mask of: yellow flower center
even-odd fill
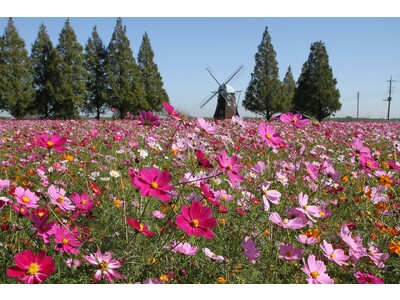
[[[29,265],[27,272],[30,275],[36,275],[34,274],[38,273],[39,269],[39,265],[35,263],[33,263]]]
[[[64,238],[62,241],[63,244],[68,244],[68,242],[69,242],[67,238]]]
[[[293,118],[292,121],[294,123],[298,122],[297,121],[297,118]]]
[[[106,271],[108,268],[108,262],[107,262],[103,260],[100,262],[100,266],[102,271]]]
[[[30,199],[28,197],[24,196],[23,195],[22,200],[23,202],[28,203],[30,202]]]
[[[332,259],[335,258],[335,254],[333,253],[331,253],[330,256]]]
[[[271,139],[271,135],[270,134],[266,134],[265,136],[267,139]]]
[[[154,181],[151,183],[151,187],[154,189],[157,189],[158,187],[158,183]]]
[[[316,279],[317,277],[318,279],[319,273],[316,271],[312,271],[314,272],[310,272],[312,273],[310,274],[312,278]]]
[[[193,219],[190,223],[191,226],[197,228],[199,224],[199,221],[197,219]]]
[[[61,204],[61,202],[62,204],[65,198],[64,196],[60,196],[57,200],[57,202]]]
[[[233,167],[230,165],[229,165],[225,168],[229,171],[231,171]]]
[[[49,141],[46,142],[47,146],[52,147],[53,146],[53,142]]]
[[[39,217],[43,217],[44,215],[44,213],[43,212],[39,212],[38,215]]]
[[[140,223],[139,226],[139,231],[143,231],[144,227],[144,225]]]
[[[81,202],[82,205],[84,205],[88,202],[86,200],[82,199]]]
[[[167,276],[168,275],[162,274],[159,278],[160,281],[163,281],[168,282],[169,280]]]

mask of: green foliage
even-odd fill
[[[290,103],[292,105],[296,88],[295,80],[294,79],[292,73],[291,66],[289,66],[284,78],[282,86],[283,88],[283,94],[286,99],[285,98],[285,102]]]
[[[106,68],[109,78],[110,94],[109,105],[118,110],[118,118],[124,118],[128,112],[136,114],[142,109],[150,109],[150,105],[146,102],[145,93],[141,80],[140,70],[134,58],[132,51],[130,47],[130,43],[126,35],[126,27],[122,25],[122,19],[118,17],[116,24],[111,40],[108,47],[108,52]]]
[[[163,107],[163,102],[170,102],[167,94],[163,87],[163,81],[157,66],[154,62],[154,53],[151,47],[150,40],[146,32],[143,36],[142,43],[138,55],[138,65],[140,70],[142,83],[146,93],[146,101],[150,106],[152,111],[160,111]]]
[[[261,43],[258,47],[258,51],[255,56],[255,65],[253,73],[251,74],[251,78],[248,88],[247,86],[245,97],[243,101],[243,106],[248,110],[260,114],[269,120],[274,113],[282,111],[286,111],[290,109],[290,103],[283,95],[282,85],[279,79],[279,71],[275,53],[268,30],[266,26]]]
[[[107,107],[107,98],[108,94],[107,85],[107,75],[105,67],[106,62],[107,52],[100,37],[97,32],[96,26],[92,30],[92,35],[88,40],[85,49],[85,57],[84,64],[86,75],[86,84],[85,105],[84,110],[88,113],[96,113],[96,119],[99,119],[101,114],[104,114]]]
[[[33,78],[35,90],[35,95],[32,107],[32,110],[40,114],[44,115],[45,119],[51,117],[54,113],[53,108],[55,96],[56,80],[58,74],[57,70],[58,54],[51,41],[44,24],[42,24],[39,29],[37,38],[33,44],[30,57],[32,65],[34,71]]]
[[[28,112],[28,108],[32,102],[34,93],[32,81],[32,69],[27,50],[25,48],[25,43],[19,35],[14,25],[12,18],[9,18],[9,20],[3,35],[0,39],[0,109],[8,111],[12,116],[18,119],[23,117]]]
[[[341,109],[341,103],[339,102],[340,94],[339,90],[336,87],[337,81],[333,76],[332,70],[329,64],[329,59],[325,45],[322,41],[312,43],[308,59],[304,64],[298,80],[294,100],[294,108],[302,113],[311,115],[320,121]]]
[[[66,119],[74,118],[78,117],[79,112],[83,105],[85,93],[85,83],[83,63],[83,48],[77,41],[76,35],[70,23],[68,18],[59,36],[59,43],[57,48],[60,58],[58,66],[58,70],[57,83],[55,91],[55,98],[54,109],[56,113],[56,117]]]

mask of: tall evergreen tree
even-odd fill
[[[292,73],[291,66],[289,66],[287,70],[282,84],[283,90],[283,96],[286,97],[286,100],[284,100],[288,103],[290,103],[290,107],[294,106],[293,105],[293,101],[296,87],[296,84]]]
[[[249,85],[246,90],[245,96],[242,105],[248,110],[260,114],[269,120],[274,113],[288,110],[291,104],[287,102],[285,97],[282,97],[282,84],[279,79],[279,71],[276,59],[276,54],[272,45],[270,35],[268,31],[268,27],[266,27],[262,37],[261,43],[258,47],[258,51],[255,56],[255,65]]]
[[[76,35],[72,27],[71,27],[69,19],[67,19],[59,37],[59,43],[57,46],[58,53],[60,58],[58,67],[59,73],[55,94],[56,96],[54,106],[56,117],[66,119],[75,118],[79,116],[79,110],[83,107],[85,94],[85,81],[83,63],[83,47],[78,43]]]
[[[109,105],[117,110],[118,116],[120,118],[125,118],[128,112],[136,114],[142,109],[151,109],[145,98],[145,92],[141,80],[140,71],[138,65],[137,65],[130,47],[130,43],[126,35],[126,27],[122,25],[122,19],[118,17],[107,51],[108,55],[107,57],[106,70],[108,75],[110,91]]]
[[[86,75],[86,89],[84,110],[88,113],[96,113],[96,119],[99,119],[101,114],[104,114],[107,108],[107,99],[108,93],[107,76],[105,67],[107,55],[107,52],[99,35],[96,26],[93,29],[91,37],[89,38],[85,47],[85,57],[84,64]]]
[[[341,109],[341,103],[339,102],[340,94],[339,90],[336,87],[337,81],[333,76],[332,70],[329,64],[329,59],[325,45],[321,40],[311,45],[310,52],[308,59],[303,65],[301,73],[298,80],[294,99],[295,109],[306,114],[308,114],[320,121]]]
[[[0,109],[8,111],[12,116],[18,119],[26,115],[33,100],[34,91],[33,86],[32,69],[29,57],[28,52],[25,48],[25,42],[19,35],[12,18],[9,18],[8,23],[0,40]]]
[[[142,43],[139,50],[138,55],[138,64],[141,74],[141,78],[143,86],[145,90],[147,103],[149,104],[152,110],[157,111],[161,110],[165,101],[170,102],[167,94],[163,87],[163,81],[161,76],[158,70],[158,66],[154,62],[154,53],[151,47],[150,40],[146,31],[142,39]]]
[[[58,58],[57,52],[52,43],[49,36],[45,25],[41,24],[37,37],[32,46],[31,55],[31,60],[34,72],[33,78],[34,78],[35,95],[32,107],[34,111],[40,114],[43,114],[45,118],[51,117],[54,113],[53,108],[55,96],[55,89],[57,81],[56,81],[58,74],[57,70]]]

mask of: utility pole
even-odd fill
[[[390,83],[389,88],[389,98],[388,96],[387,100],[384,99],[383,101],[388,101],[388,107],[387,120],[389,120],[390,114],[390,103],[392,100],[391,96],[392,86],[392,82],[395,82],[395,80],[392,80],[392,75],[390,79],[391,80],[386,81]]]
[[[359,91],[357,94],[357,123],[359,120]]]

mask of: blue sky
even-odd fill
[[[171,104],[195,117],[211,117],[215,111],[216,97],[201,110],[199,104],[218,86],[205,69],[208,65],[215,71],[218,80],[223,81],[242,63],[246,70],[233,84],[234,88],[242,91],[242,100],[254,66],[254,57],[266,26],[269,31],[276,54],[281,80],[290,64],[296,82],[309,53],[311,44],[317,41],[323,41],[326,46],[334,76],[338,82],[337,86],[341,94],[342,109],[335,116],[356,116],[356,106],[357,92],[360,93],[359,117],[385,118],[387,114],[387,102],[382,101],[388,97],[390,76],[397,81],[392,84],[392,99],[390,117],[400,118],[400,18],[392,17],[318,17],[318,13],[312,17],[231,17],[227,16],[214,18],[206,17],[128,17],[121,13],[135,59],[139,49],[143,34],[148,33],[155,56],[155,61],[163,78],[165,89],[169,95]],[[36,13],[32,16],[14,17],[14,21],[19,34],[24,39],[28,52],[36,38],[40,24],[44,22],[55,47],[58,43],[59,34],[66,20],[66,16],[48,17],[51,13]],[[116,17],[70,17],[70,21],[80,43],[84,46],[95,24],[105,45],[109,43],[116,21]],[[0,33],[3,34],[9,15],[0,16]],[[241,116],[253,116],[240,105],[239,112]]]

